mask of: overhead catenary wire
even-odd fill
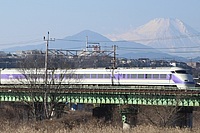
[[[103,43],[110,42],[108,43],[126,43],[130,42],[145,41],[149,41],[164,40],[171,40],[185,38],[198,37],[200,36],[200,32],[199,34],[185,35],[176,36],[166,37],[161,38],[147,39],[130,40],[126,40],[112,41],[113,40],[108,41],[96,40],[96,42]],[[195,45],[197,46],[180,47],[164,48],[155,48],[158,49],[173,49],[188,48],[199,48],[200,46],[200,45]],[[85,40],[80,40],[72,39],[74,40],[68,39],[57,39],[55,40],[65,41],[80,42],[85,42]],[[126,47],[126,48],[130,50],[130,48],[133,49],[156,49],[154,48],[150,48],[152,47],[146,48],[140,48]],[[119,45],[121,44],[117,44]]]
[[[189,38],[200,37],[200,33],[196,34],[186,35],[172,36],[163,37],[155,38],[148,38],[140,39],[126,40],[118,40],[114,41],[110,40],[107,41],[103,40],[95,40],[98,42],[117,42],[115,43],[120,42],[132,42],[143,41],[147,41],[162,40],[171,40],[185,38]],[[85,40],[73,39],[55,39],[57,40],[64,41],[68,41],[81,42],[85,42]]]
[[[0,45],[11,45],[24,44],[29,44],[34,43],[43,42],[43,40],[41,39],[35,39],[33,40],[22,41],[16,42],[4,43],[0,43]]]
[[[200,48],[200,45],[192,46],[188,46],[182,47],[184,46],[179,47],[165,48],[154,48],[150,47],[146,48],[138,47],[135,48],[131,47],[122,47],[119,45],[125,45],[122,43],[134,42],[139,41],[143,41],[164,40],[171,40],[184,38],[199,37],[200,35],[200,33],[196,34],[188,35],[183,35],[167,37],[160,38],[148,39],[131,40],[124,40],[114,41],[110,40],[106,41],[102,40],[97,40],[94,42],[103,43],[113,43],[118,45],[118,50],[125,50],[129,51],[142,50],[152,50],[154,49],[159,50],[163,50],[163,49],[170,53],[185,53],[196,52],[200,52],[200,51],[196,50],[179,51],[175,51],[175,52],[169,50],[180,49],[189,49]],[[1,45],[7,45],[12,46],[10,45],[27,44],[31,44],[40,42],[44,42],[43,41],[42,39],[33,39],[35,40],[21,41],[17,42],[5,43],[0,44]],[[67,39],[63,38],[65,39],[55,39],[55,41],[61,41],[76,42],[85,43],[85,40],[77,39]],[[109,46],[100,46],[103,47],[107,47]],[[109,47],[109,48],[112,48],[112,46]]]
[[[195,34],[191,35],[183,35],[177,36],[165,37],[161,38],[147,39],[130,40],[121,40],[115,41],[109,40],[111,41],[107,40],[109,41],[100,40],[96,40],[96,42],[103,43],[103,42],[107,43],[105,42],[117,43],[121,43],[125,42],[123,43],[131,42],[142,41],[157,40],[170,40],[177,39],[186,38],[195,37],[199,37],[200,35],[200,34]],[[35,39],[33,40],[22,41],[16,42],[4,43],[0,43],[0,45],[11,45],[24,44],[28,44],[32,43],[43,42],[43,40],[41,39]],[[75,39],[58,39],[60,38],[54,40],[63,41],[78,42],[85,42],[85,40]],[[177,47],[180,48],[182,47]],[[189,47],[184,47],[187,48]]]

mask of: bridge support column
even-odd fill
[[[125,106],[122,110],[121,108],[122,123],[123,130],[124,129],[129,129],[131,127],[136,125],[137,123],[138,106],[128,105],[129,106]]]
[[[105,118],[105,121],[110,121],[112,119],[113,113],[112,114],[113,110],[113,109],[115,105],[105,104],[101,104],[100,107],[97,107],[93,109],[93,116],[97,117],[98,118]]]
[[[67,106],[63,103],[60,103],[56,104],[53,111],[56,113],[54,114],[57,119],[62,117],[62,115],[64,112],[64,107]]]
[[[180,107],[176,115],[175,127],[176,126],[183,127],[187,127],[192,128],[193,122],[193,118],[192,120],[193,116],[193,107]]]
[[[35,117],[37,121],[39,120],[43,120],[44,118],[44,112],[43,103],[41,102],[35,102],[34,105],[34,109]]]
[[[109,121],[113,123],[113,124],[120,125],[122,124],[123,129],[129,129],[131,127],[136,125],[137,123],[138,106],[136,105],[122,105],[118,106],[114,105],[109,105],[105,104],[95,108],[93,110],[93,116],[97,117],[98,118],[103,118],[106,120],[104,121]],[[118,122],[120,123],[115,123]]]

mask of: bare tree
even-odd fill
[[[38,116],[38,113],[35,106],[37,105],[38,101],[37,102],[37,97],[34,96],[35,92],[38,92],[43,93],[43,103],[37,106],[40,106],[40,115],[41,119],[49,119],[51,118],[53,113],[56,106],[58,106],[59,102],[60,99],[56,96],[54,94],[58,93],[62,91],[63,91],[63,86],[67,84],[69,86],[73,79],[74,71],[75,70],[69,70],[67,63],[65,60],[62,60],[62,63],[59,64],[57,58],[53,57],[52,56],[49,60],[47,75],[47,78],[45,78],[44,61],[44,57],[42,56],[37,57],[35,56],[32,56],[25,58],[19,70],[20,73],[22,74],[18,79],[19,84],[25,85],[28,89],[28,93],[32,96],[32,103],[27,103],[33,108],[33,112],[34,116]],[[78,77],[76,82],[79,82]]]
[[[177,126],[179,121],[183,119],[182,118],[180,115],[177,114],[182,110],[183,107],[177,106],[140,106],[138,116],[139,124],[142,123],[149,123],[155,126],[164,127],[166,127]]]

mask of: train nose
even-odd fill
[[[190,75],[185,75],[187,76],[182,76],[184,82],[194,82],[193,77]]]
[[[195,86],[195,82],[191,76],[190,78],[188,78],[184,80],[183,80],[185,84],[193,86],[194,84]]]

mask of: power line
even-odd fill
[[[28,44],[33,43],[42,42],[42,40],[40,39],[34,39],[36,40],[23,41],[18,42],[4,43],[0,43],[0,45],[11,45],[24,44]]]
[[[115,41],[102,41],[104,40],[94,41],[97,42],[102,43],[106,42],[118,44],[118,50],[124,50],[128,51],[139,50],[151,50],[155,49],[156,50],[160,50],[164,49],[166,50],[183,49],[190,49],[199,48],[200,46],[200,45],[192,46],[179,47],[167,48],[153,48],[149,47],[147,48],[141,48],[125,47],[120,47],[118,43],[125,43],[138,41],[142,41],[159,40],[164,40],[177,39],[186,38],[195,37],[199,37],[200,35],[200,34],[195,34],[191,35],[186,35],[174,36],[161,38],[147,39],[133,40],[125,41],[127,40]],[[33,39],[35,40],[23,41],[19,42],[5,43],[0,44],[1,45],[12,45],[23,44],[27,44],[41,42],[43,41],[40,39]],[[85,43],[85,40],[73,39],[54,39],[57,40],[61,41],[78,42]],[[193,52],[197,53],[195,52],[200,52],[200,51],[196,50],[191,50],[187,51],[179,51],[173,52],[169,51],[169,53],[186,53]],[[102,47],[106,47],[108,48],[108,46],[100,46]],[[111,46],[109,47],[110,49],[111,47]],[[90,43],[89,41],[88,43]]]
[[[118,47],[122,50],[141,50],[139,49],[144,50],[148,49],[147,50],[149,49],[150,50],[156,49],[157,50],[162,49],[166,49],[170,50],[171,49],[172,50],[177,49],[188,48],[186,49],[191,48],[199,48],[200,46],[200,45],[198,46],[192,46],[184,47],[180,47],[166,48],[154,48],[150,47],[146,48],[140,48],[126,47]]]
[[[73,39],[54,39],[56,40],[63,41],[76,42],[85,42],[85,40]]]
[[[120,42],[133,42],[142,41],[146,41],[161,40],[171,40],[184,38],[188,38],[199,37],[200,35],[200,34],[194,34],[190,35],[186,35],[172,36],[165,37],[153,38],[140,39],[126,40],[113,41],[111,40],[112,41],[107,40],[109,41],[100,40],[96,40],[96,42],[117,42],[115,43]],[[85,40],[73,39],[57,39],[55,40],[66,41],[81,42],[85,42]]]
[[[154,50],[159,50],[156,48],[138,48],[124,47],[118,47],[118,50],[135,51],[140,51],[145,50],[145,52],[151,51]],[[168,53],[200,53],[200,50],[194,50],[180,51],[169,51],[170,49],[174,50],[171,48],[167,49],[169,48],[162,48],[167,50],[165,51]],[[164,51],[159,51],[162,52],[166,52]],[[185,48],[187,48],[186,46]]]
[[[194,34],[190,35],[183,35],[177,36],[165,37],[161,38],[147,39],[130,40],[126,40],[114,41],[103,41],[101,40],[95,42],[104,43],[108,42],[110,43],[125,43],[132,42],[143,41],[147,41],[162,40],[171,40],[184,38],[199,37],[200,35],[200,34]],[[200,45],[196,45],[198,46],[181,47],[165,48],[150,48],[152,47],[146,48],[138,48],[124,47],[120,47],[120,49],[128,50],[132,49],[136,50],[134,49],[159,49],[157,50],[161,49],[159,50],[164,49],[170,49],[174,50],[175,49],[190,48],[199,48],[200,46]],[[76,39],[78,40],[74,39],[73,40],[69,39],[57,39],[55,40],[65,41],[80,42],[85,42],[85,40],[80,40]],[[121,44],[117,44],[119,45]]]
[[[149,39],[145,39],[129,40],[123,40],[115,41],[109,40],[111,41],[107,40],[109,41],[100,40],[96,40],[95,42],[104,43],[108,42],[113,43],[126,43],[130,42],[145,41],[163,40],[171,40],[185,38],[195,37],[199,37],[200,35],[200,34],[195,34],[191,35],[185,35],[175,36],[167,37],[159,38]],[[43,41],[40,39],[33,39],[35,40],[21,41],[17,42],[5,43],[0,43],[0,45],[12,45],[23,44],[27,44],[41,42]],[[76,42],[84,42],[85,44],[85,40],[75,39],[54,39],[60,41]],[[165,48],[156,48],[159,49],[167,49]],[[192,48],[190,47],[182,47],[185,48]],[[194,48],[197,47],[199,46],[194,46]],[[181,47],[176,47],[179,48],[183,48]],[[173,49],[177,49],[175,48],[170,48]]]
[[[144,39],[130,40],[127,41],[133,41],[137,42],[138,40],[138,42],[141,41],[148,41],[161,40],[172,40],[184,38],[188,38],[199,37],[200,35],[200,34],[194,34],[192,35],[186,35],[172,36],[165,37],[155,38],[150,38]]]

